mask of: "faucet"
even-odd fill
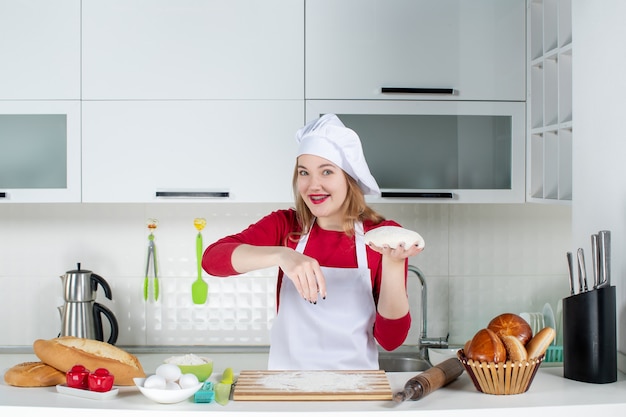
[[[427,337],[427,286],[425,277],[422,271],[415,266],[409,265],[408,267],[408,271],[414,273],[419,279],[421,286],[421,316],[422,322],[419,340],[418,343],[418,353],[420,358],[428,360],[430,362],[428,355],[428,347],[439,348],[448,348],[448,343],[449,333],[445,338],[441,337],[437,338],[431,338]]]

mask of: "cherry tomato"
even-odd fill
[[[82,389],[88,389],[88,377],[91,372],[82,365],[77,364],[72,367],[66,374],[66,383],[68,387]]]
[[[89,374],[88,379],[88,386],[89,390],[97,392],[106,392],[111,390],[113,386],[114,380],[114,375],[109,373],[108,369],[102,368],[97,368],[94,372]]]

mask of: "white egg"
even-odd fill
[[[178,383],[174,382],[167,382],[166,386],[165,387],[166,390],[180,390],[181,388],[181,387]]]
[[[158,375],[151,375],[144,381],[144,385],[142,385],[146,388],[153,389],[165,389],[166,385],[166,381],[162,376]]]
[[[180,377],[182,373],[179,367],[175,365],[171,364],[163,364],[156,368],[156,374],[164,378],[168,382],[172,382],[177,381]]]
[[[182,374],[178,382],[181,388],[185,389],[189,388],[193,388],[199,384],[199,380],[195,374]]]

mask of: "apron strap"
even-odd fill
[[[368,268],[368,263],[366,250],[367,246],[365,245],[364,236],[364,230],[362,222],[356,222],[354,226],[355,232],[355,247],[356,251],[357,263],[358,268]],[[298,253],[303,253],[306,247],[308,240],[309,235],[316,220],[315,217],[312,222],[308,233],[300,238],[295,249]]]

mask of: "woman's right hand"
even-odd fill
[[[326,290],[325,279],[319,264],[317,260],[308,256],[302,254],[290,248],[283,247],[279,257],[279,261],[278,265],[287,277],[292,281],[298,292],[306,301],[316,304],[319,295],[323,300],[326,296]]]
[[[232,252],[231,261],[233,267],[237,272],[242,273],[274,266],[280,267],[283,272],[294,284],[299,294],[306,300],[312,303],[316,303],[319,296],[326,298],[326,289],[325,280],[318,261],[313,258],[302,254],[290,248],[282,246],[257,246],[245,244],[241,244]]]

